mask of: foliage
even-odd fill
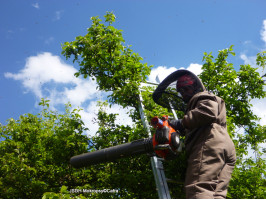
[[[245,175],[240,168],[247,162],[243,158],[248,152],[248,146],[251,145],[252,149],[260,153],[258,145],[265,142],[265,126],[261,126],[258,122],[259,118],[252,111],[252,106],[250,101],[255,98],[265,98],[265,84],[256,69],[248,65],[241,65],[239,71],[236,71],[232,63],[228,63],[227,59],[229,55],[235,55],[231,46],[230,48],[219,51],[217,58],[213,58],[212,53],[204,53],[203,61],[205,61],[202,67],[203,71],[200,77],[207,88],[225,100],[227,108],[227,123],[229,134],[234,140],[236,146],[238,159],[236,169],[233,175],[233,180],[230,187],[228,197],[239,198],[245,197],[242,193],[232,194],[240,184],[241,176],[248,178],[254,172],[258,173],[255,179],[259,183],[264,183],[265,177],[253,170],[259,168],[256,164],[247,168]],[[138,88],[141,82],[145,82],[145,77],[149,75],[150,69],[146,64],[140,64],[141,58],[131,50],[122,45],[123,39],[120,31],[110,25],[115,21],[115,17],[111,12],[104,16],[109,26],[103,25],[98,17],[92,18],[93,24],[88,30],[88,34],[83,37],[79,36],[76,40],[70,43],[66,42],[63,46],[63,54],[68,58],[73,55],[74,61],[78,61],[81,66],[77,76],[81,74],[85,77],[90,76],[96,79],[99,85],[99,89],[112,92],[109,98],[109,103],[117,103],[123,106],[130,106],[136,109],[129,114],[139,127],[140,125],[140,119],[137,107],[139,99],[136,97],[140,94]],[[121,127],[120,131],[116,132],[116,128],[109,125],[110,119],[105,127],[100,128],[98,137],[95,141],[99,148],[117,144],[116,142],[127,142],[131,134],[135,134],[134,130],[127,127]],[[159,116],[165,114],[172,115],[165,109],[160,107],[153,102],[151,96],[152,88],[146,88],[146,91],[141,93],[145,107],[145,113],[148,119],[154,116]],[[185,155],[181,154],[179,158],[179,163],[172,161],[165,164],[166,168],[166,172],[170,177],[178,182],[182,179],[183,168],[181,163],[185,163]],[[257,54],[257,65],[264,69],[265,67],[265,52]],[[184,192],[175,186],[171,188],[178,192],[172,192],[172,197],[177,198],[182,198]],[[110,116],[103,114],[101,120],[107,119],[115,116]],[[238,133],[238,128],[244,128],[245,134]],[[128,134],[121,137],[121,131]],[[120,169],[124,169],[126,166],[120,164]],[[183,113],[178,112],[178,116],[182,117]],[[119,174],[124,177],[126,172]],[[253,189],[252,195],[257,192]],[[176,166],[182,166],[182,167],[177,169]],[[141,172],[146,173],[147,169]],[[144,162],[139,164],[144,166]],[[120,187],[125,186],[120,183]],[[130,191],[130,186],[126,189]]]
[[[235,140],[237,147],[246,149],[248,144],[251,144],[253,149],[257,150],[259,143],[263,143],[265,140],[265,132],[261,131],[265,128],[257,123],[259,119],[252,111],[252,105],[250,101],[255,98],[266,98],[266,92],[264,91],[265,83],[260,75],[257,71],[258,68],[254,68],[249,65],[241,65],[239,70],[237,73],[235,70],[232,63],[228,63],[226,60],[230,54],[235,55],[231,46],[230,48],[219,51],[217,58],[213,62],[213,57],[211,53],[210,54],[204,53],[203,61],[205,61],[202,68],[203,71],[200,76],[203,82],[208,87],[206,88],[224,99],[226,103],[227,113],[227,124],[229,128],[229,132],[232,137],[238,136],[240,140],[236,141]],[[245,129],[246,135],[236,134],[235,129],[241,127]],[[259,53],[258,56],[257,63],[263,65],[263,58]],[[241,156],[242,151],[237,155]]]
[[[44,192],[51,191],[58,192],[61,185],[78,185],[83,184],[85,176],[79,171],[72,168],[69,164],[69,159],[74,155],[82,153],[87,151],[87,146],[88,142],[87,137],[82,134],[86,129],[78,114],[78,110],[69,111],[71,104],[66,105],[66,109],[65,114],[59,114],[48,109],[49,105],[48,100],[42,99],[40,105],[43,106],[42,112],[36,115],[30,114],[22,115],[17,121],[11,118],[5,126],[0,123],[0,132],[1,136],[0,149],[0,198],[41,198]]]
[[[265,172],[266,167],[265,160],[259,158],[255,161],[251,158],[244,160],[239,166],[235,168],[230,184],[228,195],[228,197],[235,199],[239,198],[246,199],[265,199],[266,195],[265,184],[266,186],[266,179],[265,181],[266,174],[266,170]]]
[[[107,185],[111,188],[119,188],[119,198],[156,198],[157,194],[155,189],[155,185],[152,171],[150,165],[150,158],[146,155],[124,158],[108,164],[103,165],[109,167],[101,170],[104,175],[102,182],[103,185]],[[136,123],[133,128],[128,126],[120,125],[115,124],[116,116],[111,114],[108,115],[105,111],[105,107],[109,104],[105,103],[99,103],[100,109],[98,115],[98,123],[100,127],[96,134],[93,138],[94,147],[96,150],[105,148],[133,141],[139,139],[149,137],[145,131],[141,123]],[[105,197],[100,196],[101,199]]]
[[[203,61],[205,61],[202,68],[203,71],[200,76],[205,86],[216,94],[224,99],[226,103],[227,113],[227,124],[229,133],[234,140],[237,152],[237,164],[233,173],[233,177],[230,185],[228,197],[237,198],[265,198],[265,188],[262,187],[266,185],[265,174],[265,157],[258,156],[264,152],[265,154],[265,149],[260,150],[259,145],[265,143],[266,135],[266,126],[259,125],[259,117],[253,113],[252,108],[251,100],[264,98],[266,97],[265,82],[258,72],[259,68],[263,70],[265,69],[265,63],[266,59],[265,52],[259,53],[257,55],[257,62],[258,68],[255,68],[249,65],[241,65],[239,71],[236,72],[232,63],[228,63],[227,59],[229,55],[235,55],[231,46],[230,48],[219,51],[218,57],[214,60],[212,54],[204,53]],[[244,159],[248,154],[249,145],[255,153],[255,161],[250,158]],[[244,130],[244,134],[237,131],[240,127]]]
[[[96,79],[100,90],[112,92],[109,98],[109,103],[117,103],[123,106],[130,106],[135,108],[129,113],[135,123],[135,127],[118,126],[114,124],[115,115],[112,114],[108,115],[104,112],[98,113],[98,123],[100,126],[97,137],[93,138],[94,145],[93,148],[100,149],[116,145],[148,136],[142,126],[138,109],[139,101],[138,95],[140,94],[139,87],[141,82],[145,82],[151,67],[141,63],[142,58],[140,57],[130,49],[122,44],[124,40],[121,35],[121,31],[116,29],[110,25],[114,22],[115,16],[111,13],[106,13],[105,18],[109,26],[103,25],[98,17],[92,17],[92,24],[87,33],[84,37],[78,36],[75,41],[63,43],[63,54],[67,58],[74,57],[73,60],[78,62],[80,66],[79,72],[75,76],[83,75],[85,78],[89,76]],[[130,158],[135,160],[139,163],[140,169],[134,164],[132,169],[129,161],[125,159],[116,162],[123,162],[123,164],[116,165],[112,164],[107,164],[112,166],[112,172],[106,172],[108,177],[119,177],[121,176],[122,180],[108,182],[108,178],[105,178],[106,185],[113,185],[113,187],[126,188],[125,198],[149,198],[153,198],[157,196],[154,185],[150,164],[147,160],[148,156],[142,156],[138,158]],[[142,94],[145,107],[145,111],[148,121],[155,115],[159,116],[163,114],[173,115],[168,110],[157,105],[151,100],[151,94],[154,88],[145,88]],[[152,187],[147,194],[142,189],[149,186]],[[109,176],[114,171],[120,171],[119,176],[115,175]],[[185,163],[184,159],[180,159],[178,165],[183,166],[179,163]],[[180,178],[184,171],[176,172]],[[135,188],[132,186],[136,186],[136,191],[128,192]],[[130,176],[127,172],[131,172],[135,175]],[[120,175],[126,173],[127,176]],[[139,181],[134,181],[137,177]],[[177,164],[173,162],[172,166]],[[98,185],[99,182],[94,184]]]
[[[110,25],[115,21],[115,14],[108,12],[105,16],[105,21],[107,25],[103,24],[98,17],[91,17],[92,24],[85,36],[78,36],[75,41],[69,42],[65,42],[62,47],[63,49],[62,53],[67,59],[74,55],[73,62],[77,61],[80,66],[79,72],[75,74],[76,76],[83,75],[85,79],[89,76],[95,78],[98,84],[99,89],[105,91],[112,91],[112,93],[109,97],[110,103],[117,103],[125,107],[130,106],[137,108],[138,105],[136,100],[138,92],[138,87],[141,82],[146,82],[146,77],[150,72],[151,67],[141,63],[142,59],[137,53],[134,53],[130,46],[125,46],[121,31]]]
[[[155,104],[152,100],[151,95],[154,88],[150,87],[143,88],[140,94],[139,86],[149,74],[151,66],[141,63],[142,58],[131,49],[125,46],[121,31],[111,26],[115,20],[114,14],[107,12],[104,25],[98,17],[92,17],[92,24],[85,36],[78,36],[75,41],[63,43],[63,55],[67,58],[71,58],[80,65],[79,72],[74,75],[95,78],[99,89],[110,92],[108,98],[110,105],[117,103],[124,107],[128,106],[132,108],[129,114],[134,122],[133,127],[116,124],[117,114],[107,114],[104,107],[109,106],[107,102],[99,103],[100,110],[96,121],[99,125],[99,129],[94,137],[87,137],[82,134],[87,130],[81,120],[77,110],[70,111],[70,104],[66,108],[65,114],[59,114],[49,109],[49,101],[44,99],[40,104],[43,108],[42,113],[35,115],[29,114],[21,116],[18,120],[10,119],[6,126],[1,125],[0,158],[0,198],[59,198],[63,199],[84,198],[158,198],[150,163],[149,156],[144,155],[120,159],[113,162],[103,163],[80,169],[74,169],[68,164],[70,157],[89,151],[94,151],[143,138],[149,137],[142,125],[138,109],[139,100],[138,95],[142,96],[148,121],[154,116],[160,116],[165,114],[172,116],[170,111]],[[227,61],[229,55],[235,55],[232,47],[220,51],[215,59],[211,53],[204,53],[202,72],[200,77],[207,88],[225,100],[227,108],[227,123],[229,134],[233,138],[237,151],[238,160],[233,174],[228,193],[228,198],[265,198],[265,161],[262,157],[262,153],[266,150],[258,148],[260,143],[265,143],[265,133],[266,127],[258,123],[259,117],[254,114],[252,110],[251,100],[255,98],[265,98],[265,84],[257,69],[247,65],[241,65],[239,71],[235,70],[235,66]],[[183,183],[186,165],[186,153],[181,153],[177,159],[164,163],[166,176],[171,179],[169,186],[172,198],[184,198]],[[257,54],[257,66],[264,69],[266,61],[265,51]],[[249,144],[256,153],[255,159],[245,159],[244,155],[248,154]],[[238,132],[238,128],[244,128],[245,134]],[[182,117],[184,113],[178,112],[178,118]]]
[[[149,157],[145,155],[140,156],[125,158],[112,162],[104,163],[86,167],[86,169],[94,169],[97,173],[90,172],[90,178],[86,180],[86,184],[73,188],[79,191],[76,194],[69,191],[64,193],[61,190],[60,193],[48,193],[44,194],[44,198],[101,198],[153,198],[157,197],[156,187],[154,181],[153,174],[151,170]],[[137,124],[133,129],[128,126],[119,125],[115,124],[116,115],[112,114],[107,114],[104,108],[108,105],[107,102],[99,102],[98,106],[100,107],[98,114],[97,121],[100,127],[96,135],[91,138],[92,143],[89,150],[93,151],[106,148],[112,146],[121,144],[136,140],[147,136],[142,126]],[[94,191],[87,193],[86,191],[96,189],[101,192]],[[116,190],[116,192],[102,192],[109,189],[109,191]]]

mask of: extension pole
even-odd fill
[[[163,163],[162,163],[161,159],[160,159],[155,156],[154,156],[152,157],[151,158],[151,163],[154,176],[157,189],[159,198],[162,199],[171,199],[171,198],[164,171]],[[143,99],[141,94],[141,90],[140,88],[139,103],[139,110],[141,119],[144,127],[150,136],[152,136],[152,135],[149,128],[147,119],[144,113]]]

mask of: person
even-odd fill
[[[226,198],[227,190],[236,159],[235,147],[227,131],[226,120],[226,109],[224,100],[219,97],[212,94],[206,90],[201,81],[190,74],[185,74],[177,78],[176,89],[181,95],[183,99],[187,104],[186,112],[182,120],[170,120],[170,125],[176,130],[184,134],[185,134],[185,148],[188,156],[187,163],[188,164],[186,173],[185,184],[186,198],[192,199],[193,198]]]

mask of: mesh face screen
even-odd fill
[[[185,111],[185,104],[183,100],[181,95],[176,91],[175,84],[171,84],[164,90],[159,93],[160,97],[158,98],[156,103],[164,107],[181,111]]]
[[[204,91],[204,87],[198,77],[190,71],[181,69],[183,70],[178,70],[174,72],[168,76],[160,83],[156,89],[153,94],[153,100],[158,104],[166,108],[169,108],[174,109],[178,111],[182,111],[184,112],[186,108],[186,105],[182,98],[181,94],[176,91],[176,83],[178,78],[186,74],[188,74],[192,76],[197,83],[198,86],[202,88]]]

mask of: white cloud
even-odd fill
[[[97,106],[97,101],[91,101],[87,108],[82,108],[84,109],[79,112],[80,116],[81,114],[81,119],[82,119],[85,125],[85,127],[89,128],[88,134],[91,136],[94,136],[96,133],[99,127],[97,123],[95,123],[95,118],[97,117],[97,113],[99,109]]]
[[[109,114],[112,113],[116,113],[118,114],[117,119],[117,123],[121,125],[127,125],[132,126],[133,124],[132,120],[131,119],[128,115],[127,113],[129,112],[131,108],[128,108],[130,107],[124,109],[122,106],[118,105],[115,105],[111,107],[112,108],[108,107],[106,108],[106,112]]]
[[[188,70],[192,72],[196,75],[199,75],[202,71],[201,67],[202,69],[202,65],[194,63],[191,63],[187,69]]]
[[[244,64],[250,64],[252,66],[256,66],[256,55],[252,56],[248,56],[244,53],[243,52],[240,56],[240,57],[244,62]],[[263,19],[262,28],[260,32],[261,38],[261,39],[265,44],[266,46],[266,18],[264,21]],[[255,48],[259,51],[265,51],[265,49],[260,49],[256,47],[252,47]],[[249,44],[253,42],[250,41],[246,41],[245,44]]]
[[[71,66],[66,64],[62,62],[58,56],[55,56],[50,53],[46,52],[36,55],[38,56],[32,56],[27,58],[25,67],[17,74],[9,73],[10,72],[5,73],[5,78],[12,78],[16,80],[22,81],[23,86],[29,91],[33,92],[37,97],[42,98],[44,93],[42,92],[44,84],[50,82],[68,84],[66,83],[70,83],[79,84],[74,76],[74,74],[77,70]]]
[[[101,91],[100,93],[97,89],[96,91],[97,84],[93,81],[81,80],[79,79],[76,84],[77,84],[77,87],[69,89],[67,88],[66,87],[64,92],[67,99],[75,105],[79,105],[87,100],[89,100],[98,96],[100,96]]]
[[[156,68],[154,68],[152,69],[150,74],[148,78],[149,83],[150,82],[157,83],[156,79],[157,75],[160,81],[161,82],[169,75],[175,71],[179,69],[184,69],[184,67],[176,68],[177,67],[172,67],[168,68],[165,66],[160,66]],[[197,75],[199,75],[202,71],[201,67],[203,66],[201,65],[196,63],[192,63],[187,67],[187,71],[188,70],[192,72]]]
[[[6,78],[11,78],[18,81],[21,81],[23,86],[27,92],[32,92],[40,101],[40,98],[48,98],[50,101],[50,106],[55,109],[64,104],[70,102],[74,108],[79,107],[83,109],[80,114],[86,126],[90,129],[89,134],[94,135],[98,129],[98,125],[93,123],[93,119],[95,118],[99,108],[96,106],[97,100],[101,100],[106,94],[96,89],[97,85],[96,82],[90,79],[76,78],[73,74],[78,71],[72,66],[62,62],[60,58],[48,52],[45,52],[34,56],[27,58],[24,68],[17,73],[12,73],[8,72],[4,74]],[[119,113],[117,123],[127,125],[132,125],[132,121],[125,112],[129,111],[117,105],[115,105],[107,109],[107,113]]]
[[[99,110],[99,108],[97,105],[97,101],[90,101],[89,105],[85,108],[79,112],[80,115],[85,124],[85,126],[89,128],[88,134],[92,136],[96,133],[99,127],[97,123],[94,122],[96,122],[97,114]],[[120,125],[128,125],[132,127],[133,125],[132,119],[129,117],[127,113],[130,111],[130,108],[124,108],[118,105],[114,105],[110,108],[109,106],[105,108],[105,112],[109,114],[112,113],[118,114],[116,117],[116,123]]]
[[[263,24],[260,34],[261,34],[261,38],[263,42],[264,41],[266,45],[266,19],[264,20],[263,19]]]
[[[248,56],[243,53],[240,55],[240,57],[244,62],[245,65],[250,64],[252,66],[256,66],[256,56]]]
[[[160,66],[156,68],[154,68],[152,69],[150,74],[148,78],[148,81],[151,82],[155,83],[157,82],[156,80],[157,75],[161,83],[168,75],[177,70],[178,69],[174,67],[168,68],[164,66]]]
[[[38,3],[35,3],[31,5],[33,6],[33,7],[37,9],[41,8],[40,7]]]
[[[260,123],[259,121],[260,125],[266,125],[266,106],[265,108],[266,103],[266,99],[254,99],[250,102],[253,106],[252,109],[254,113],[255,114],[259,117],[261,118]]]

